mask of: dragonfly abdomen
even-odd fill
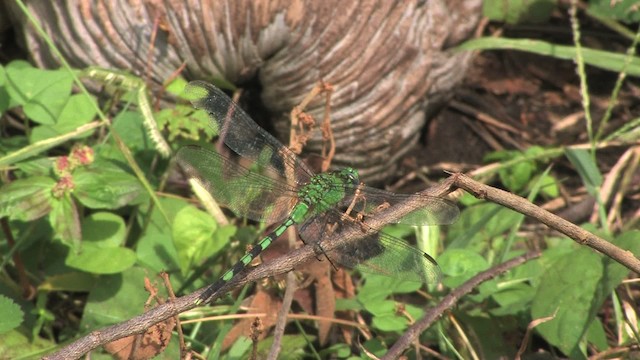
[[[258,256],[291,226],[302,222],[306,217],[310,207],[305,202],[299,202],[294,208],[287,219],[280,225],[267,235],[255,246],[251,250],[244,254],[240,260],[230,269],[221,276],[221,278],[209,287],[201,294],[200,299],[201,301],[205,301],[215,293],[216,291],[242,271]]]

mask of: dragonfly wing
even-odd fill
[[[305,163],[301,160],[288,148],[258,125],[234,102],[221,90],[210,84],[200,81],[191,81],[185,89],[185,94],[191,101],[194,107],[207,112],[211,120],[210,124],[228,147],[241,156],[255,162],[258,167],[269,167],[282,176],[296,182],[300,185],[306,184],[314,174]]]
[[[333,261],[347,267],[354,268],[360,271],[379,274],[406,280],[434,284],[439,282],[441,275],[440,268],[432,257],[416,248],[412,247],[402,240],[384,233],[365,236],[357,241],[344,242],[326,254]]]
[[[301,237],[308,244],[314,244],[334,263],[350,268],[354,268],[364,272],[375,273],[423,283],[438,283],[441,275],[440,269],[435,260],[429,255],[400,239],[381,232],[367,235],[375,231],[363,223],[346,221],[339,223],[340,214],[336,211],[329,211],[323,215],[312,218],[299,227]],[[339,238],[340,233],[355,226],[358,232],[362,232],[362,238],[348,240]],[[330,247],[322,242],[331,233],[338,243]]]
[[[396,223],[412,225],[444,225],[454,223],[459,215],[459,209],[454,203],[444,198],[419,194],[399,194],[379,189],[363,186],[360,190],[361,195],[356,204],[355,211],[366,214],[370,214],[382,208],[397,205],[402,202],[410,205],[413,210],[397,220]]]
[[[255,220],[271,223],[283,219],[295,203],[297,196],[296,189],[287,185],[285,181],[277,174],[270,173],[269,169],[265,169],[259,174],[257,169],[252,171],[216,152],[208,150],[198,146],[185,146],[178,151],[175,157],[177,162],[188,177],[196,180],[221,204],[229,208],[237,214]]]

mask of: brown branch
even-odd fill
[[[287,320],[287,314],[289,313],[295,293],[298,287],[297,284],[297,280],[294,273],[291,272],[287,274],[287,284],[285,294],[282,305],[278,313],[276,326],[274,331],[273,342],[269,353],[267,359],[277,359],[281,349],[281,345]]]
[[[438,305],[427,311],[424,317],[414,324],[404,333],[381,359],[397,359],[417,338],[422,332],[428,328],[448,309],[454,306],[460,298],[474,290],[478,285],[495,277],[529,260],[540,256],[540,252],[531,252],[526,254],[512,259],[492,268],[478,274],[444,297]]]
[[[463,174],[454,174],[454,185],[469,192],[479,198],[484,199],[499,204],[535,219],[564,234],[575,241],[579,244],[588,246],[605,254],[636,273],[640,274],[640,260],[629,251],[622,249],[574,224],[535,205],[523,198],[505,191],[494,188],[478,182]]]

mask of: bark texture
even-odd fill
[[[440,105],[462,79],[471,59],[471,53],[453,52],[447,50],[472,35],[480,17],[481,0],[429,0],[425,1],[345,0],[316,1],[312,0],[263,1],[249,0],[35,0],[26,3],[70,63],[79,69],[91,65],[128,70],[138,75],[150,75],[151,84],[159,84],[185,62],[185,78],[209,80],[222,77],[238,85],[258,75],[263,89],[262,100],[274,116],[275,128],[285,139],[289,128],[288,113],[320,79],[332,84],[335,90],[332,100],[332,124],[337,146],[334,166],[352,165],[359,169],[363,178],[368,181],[383,179],[394,172],[399,159],[416,144],[425,121],[426,107]],[[58,63],[50,50],[17,8],[9,2],[11,18],[34,62],[41,66],[57,67]],[[320,134],[316,132],[305,148],[305,152],[318,153],[322,145]],[[318,120],[322,119],[323,99],[318,98],[307,110]]]

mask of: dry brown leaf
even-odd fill
[[[253,297],[249,306],[249,314],[258,314],[263,313],[267,315],[262,318],[262,325],[264,330],[260,336],[260,339],[264,339],[269,332],[268,330],[275,325],[277,318],[277,314],[282,304],[282,300],[278,297],[265,290],[260,287],[259,286],[256,293]],[[225,338],[222,344],[222,349],[225,350],[234,343],[241,336],[251,337],[252,333],[252,324],[254,323],[254,319],[250,317],[247,317],[235,324]]]
[[[158,323],[149,328],[146,332],[119,339],[105,345],[104,349],[111,354],[117,359],[140,360],[149,359],[154,357],[161,353],[168,345],[171,338],[173,328],[175,325],[175,318],[170,318],[165,321]]]
[[[327,318],[334,318],[336,303],[336,297],[331,280],[329,276],[331,269],[329,261],[322,261],[308,267],[311,275],[316,280],[314,281],[315,293],[316,315]],[[318,333],[320,344],[325,344],[331,329],[332,321],[318,321]]]
[[[352,279],[349,273],[343,269],[339,269],[334,274],[333,278],[334,290],[336,295],[336,299],[352,298],[355,297],[355,290]],[[347,344],[352,342],[352,329],[341,326],[342,336]],[[354,320],[353,312],[341,311],[334,315],[337,318],[350,321]]]

